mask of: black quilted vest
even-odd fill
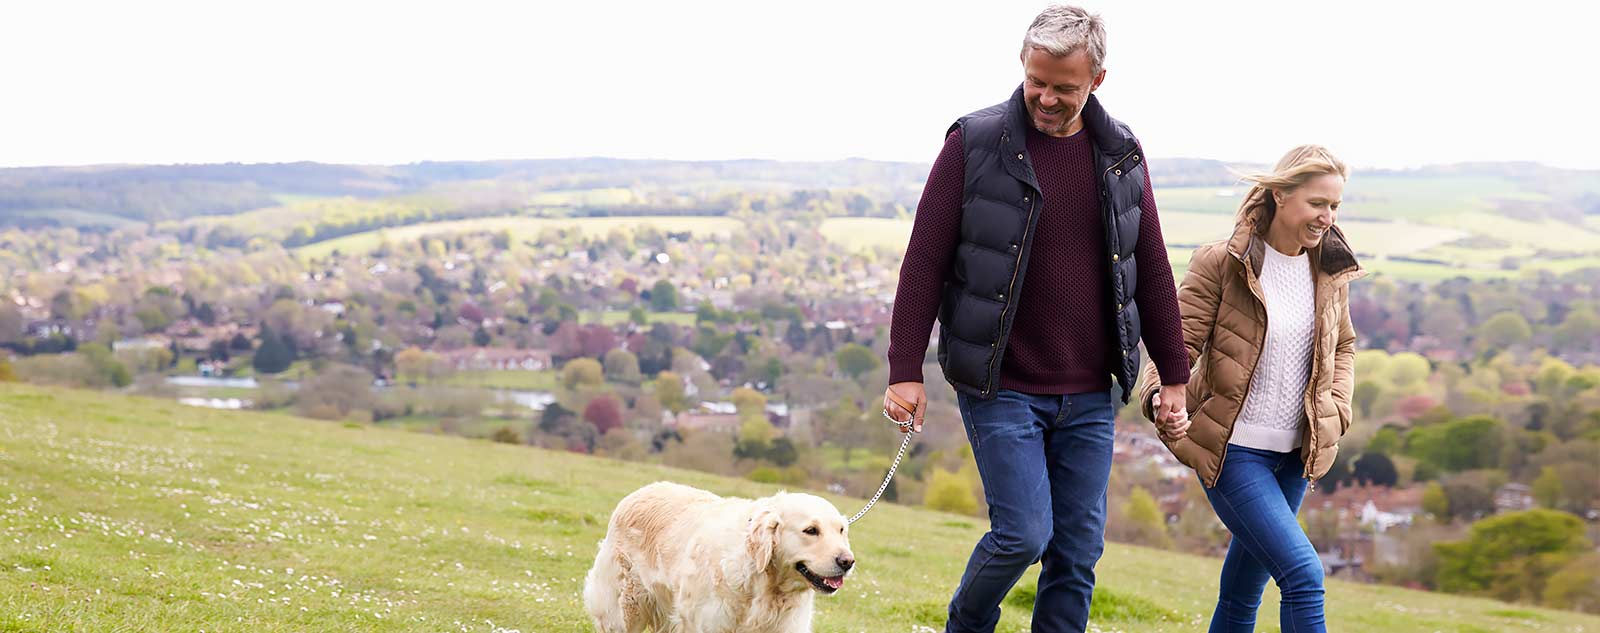
[[[1021,291],[1042,202],[1040,189],[1025,146],[1025,131],[1030,124],[1020,85],[1009,101],[961,117],[949,130],[961,128],[966,162],[960,239],[941,299],[938,357],[947,380],[959,391],[984,399],[992,398],[998,389],[1001,364]],[[1111,368],[1127,402],[1138,374],[1140,323],[1135,297],[1137,274],[1134,252],[1139,236],[1145,160],[1137,140],[1126,125],[1110,117],[1091,94],[1080,115],[1095,148],[1096,171],[1101,172],[1100,199],[1109,258],[1103,271],[1049,271],[1053,274],[1109,274],[1112,310],[1104,323],[1082,325],[1105,328],[1120,348],[1120,363]]]

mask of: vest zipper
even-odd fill
[[[1022,258],[1029,249],[1024,247],[1029,246],[1031,237],[1029,233],[1032,229],[1034,211],[1038,202],[1036,193],[1030,197],[1034,198],[1029,204],[1029,210],[1022,247],[1018,247],[1018,253],[1012,276],[1007,288],[1006,295],[1009,299],[1003,306],[1000,316],[1000,326],[1005,329],[1006,315],[1012,302],[1016,301],[1014,287],[1018,272],[1020,271]],[[996,343],[988,370],[988,378],[993,381],[994,387],[985,390],[986,395],[997,390],[999,377],[996,373],[996,365],[999,361],[1003,352]],[[1005,335],[1009,335],[1008,330]]]
[[[1105,174],[1109,173],[1114,169],[1119,166],[1130,157],[1137,153],[1139,149],[1132,150],[1126,154],[1120,159],[1105,170],[1102,174],[1102,178],[1104,178]]]

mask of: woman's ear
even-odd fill
[[[779,515],[769,508],[759,508],[751,515],[746,540],[746,547],[756,571],[764,570],[773,563],[773,558],[778,539],[778,532],[781,522]]]

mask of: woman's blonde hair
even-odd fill
[[[1308,144],[1293,148],[1281,158],[1270,173],[1243,174],[1242,179],[1254,183],[1241,204],[1236,217],[1238,224],[1254,220],[1256,232],[1264,233],[1271,224],[1277,209],[1274,192],[1287,194],[1312,179],[1322,175],[1335,174],[1348,181],[1349,175],[1347,165],[1335,156],[1326,148],[1320,145]]]

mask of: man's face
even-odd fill
[[[1104,81],[1105,71],[1094,73],[1092,61],[1086,49],[1061,57],[1056,57],[1043,50],[1030,47],[1023,52],[1022,59],[1025,71],[1024,96],[1030,118],[1035,128],[1047,135],[1059,137],[1071,136],[1081,129],[1080,113],[1089,95]]]

